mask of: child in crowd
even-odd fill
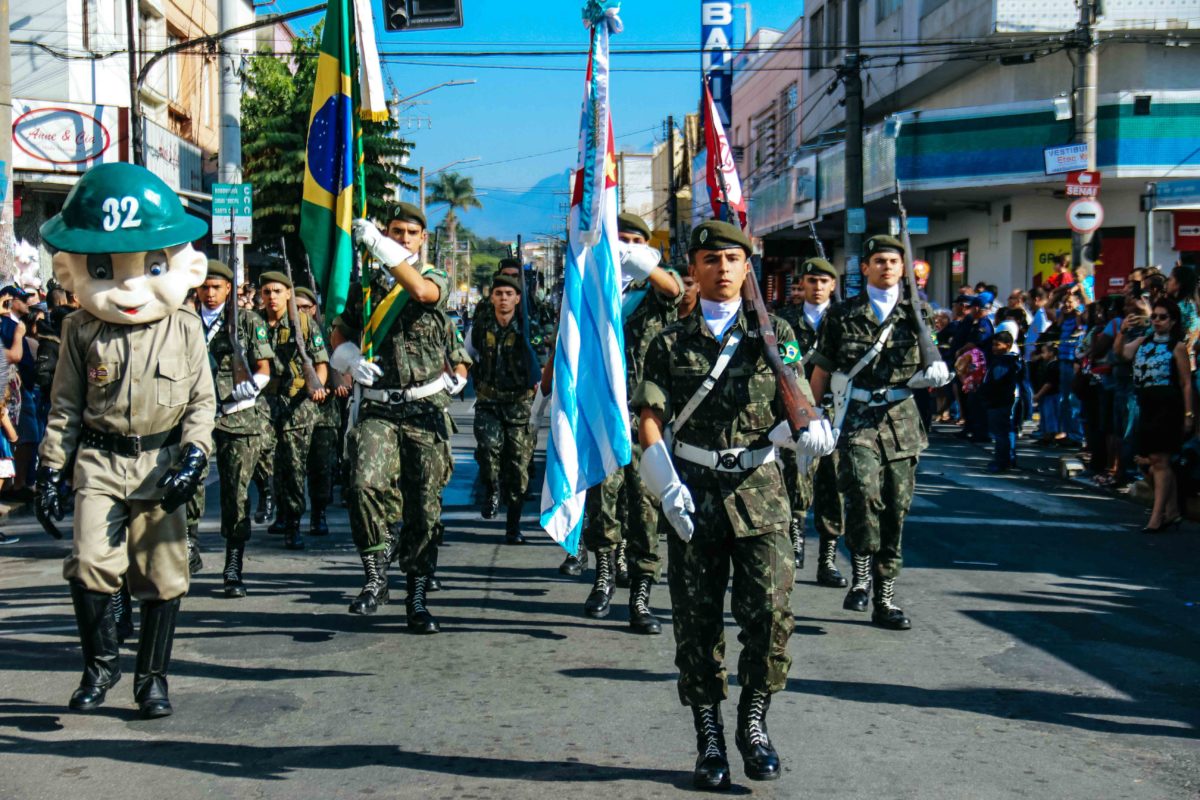
[[[1059,424],[1058,411],[1060,374],[1058,365],[1056,344],[1046,343],[1039,347],[1036,356],[1041,364],[1039,389],[1034,396],[1033,401],[1039,412],[1040,422],[1039,437],[1037,443],[1040,447],[1055,444],[1057,440],[1064,437]]]
[[[987,437],[975,435],[975,431],[979,429],[986,430],[986,408],[978,391],[986,375],[987,367],[986,357],[980,348],[972,344],[955,362],[955,368],[964,398],[963,411],[967,421],[966,429],[958,434],[976,442],[987,442]]]
[[[1016,435],[1019,423],[1018,405],[1020,388],[1025,380],[1025,366],[1014,346],[1014,337],[1006,330],[996,332],[992,339],[992,359],[979,391],[986,408],[988,430],[995,444],[994,460],[988,465],[988,471],[994,473],[1003,472],[1016,467]]]

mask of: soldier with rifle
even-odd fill
[[[220,261],[209,260],[205,282],[198,289],[200,315],[214,380],[218,409],[213,437],[220,483],[221,533],[225,540],[224,590],[226,597],[239,598],[246,594],[243,578],[245,546],[251,535],[248,492],[250,481],[271,424],[269,407],[262,393],[269,383],[274,354],[268,339],[267,326],[256,313],[239,308],[232,294],[234,271]],[[205,490],[202,483],[189,503],[189,517],[203,518]]]
[[[311,502],[309,536],[328,536],[327,509],[332,502],[335,476],[340,474],[340,455],[342,451],[343,401],[349,394],[349,380],[331,368],[327,371],[330,377],[327,396],[318,406],[318,413],[306,466],[309,496]],[[308,316],[324,334],[328,334],[320,313],[320,306],[315,292],[305,286],[296,288],[296,304],[301,315]]]
[[[844,500],[847,544],[852,556],[852,580],[843,608],[864,613],[873,591],[872,622],[879,627],[906,631],[912,624],[894,598],[894,586],[902,565],[901,539],[904,520],[913,497],[918,459],[927,442],[912,392],[948,384],[950,375],[929,333],[925,309],[919,298],[912,275],[910,246],[890,236],[876,235],[865,241],[863,271],[867,284],[864,291],[827,313],[813,358],[812,388],[818,397],[833,393],[834,429],[840,431],[838,446],[838,484]],[[900,282],[909,277],[907,295]]]
[[[306,463],[320,404],[327,397],[328,357],[323,337],[317,325],[306,315],[300,315],[296,307],[291,276],[283,272],[268,271],[261,274],[259,282],[269,343],[274,353],[272,379],[266,390],[270,403],[276,440],[274,467],[275,493],[279,504],[276,521],[270,531],[284,534],[284,547],[299,551],[305,547],[300,528],[305,506],[305,485]],[[291,273],[285,256],[286,271]]]
[[[751,242],[736,225],[713,220],[695,227],[689,245],[689,271],[699,287],[700,308],[654,337],[645,355],[642,378],[631,404],[640,414],[641,478],[669,523],[669,583],[673,607],[679,698],[693,711],[698,753],[692,782],[700,789],[725,789],[731,783],[720,707],[729,687],[721,655],[724,651],[724,603],[732,570],[732,610],[740,630],[739,682],[741,686],[735,738],[748,779],[771,780],[781,776],[780,760],[768,736],[766,717],[772,695],[784,689],[791,660],[786,647],[795,624],[789,602],[795,571],[788,531],[791,516],[778,458],[779,449],[796,449],[815,458],[833,450],[831,426],[813,408],[806,381],[790,367],[800,357],[788,323],[769,316],[749,266]]]

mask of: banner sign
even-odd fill
[[[702,44],[702,74],[709,76],[712,94],[723,125],[727,128],[731,122],[733,91],[732,47],[733,43],[733,13],[734,3],[727,0],[701,0]]]
[[[13,168],[19,169],[73,173],[82,173],[95,164],[120,161],[125,144],[121,123],[122,110],[115,107],[14,99],[12,113]]]
[[[1088,144],[1072,144],[1058,147],[1049,147],[1044,149],[1045,171],[1047,175],[1061,174],[1087,170],[1088,166]]]

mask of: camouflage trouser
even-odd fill
[[[298,522],[306,511],[305,492],[305,477],[307,473],[307,460],[313,436],[314,427],[310,424],[291,427],[276,431],[276,439],[274,473],[274,488],[280,516]]]
[[[332,502],[335,473],[338,468],[339,432],[337,428],[323,426],[314,428],[312,435],[312,442],[307,461],[308,486],[310,499],[314,510],[327,508]]]
[[[351,464],[350,520],[353,537],[360,552],[378,550],[386,545],[389,524],[397,519],[397,511],[403,520],[398,565],[405,574],[430,575],[436,564],[438,539],[440,535],[441,495],[452,459],[449,437],[449,422],[446,413],[436,412],[401,420],[372,417],[360,419],[351,435],[349,456]],[[399,494],[396,490],[397,475],[399,479]]]
[[[882,577],[897,577],[902,569],[902,531],[905,517],[912,501],[918,460],[915,456],[886,462],[876,447],[851,444],[839,452],[838,483],[844,500],[846,541],[851,554],[874,555],[875,573]]]
[[[660,576],[662,563],[658,553],[658,526],[660,511],[652,502],[642,483],[638,469],[642,450],[635,441],[631,464],[609,475],[602,484],[589,489],[586,499],[584,525],[582,535],[584,545],[593,552],[602,553],[613,550],[623,539],[626,543],[626,556],[631,576],[651,576],[656,582]]]
[[[206,510],[206,485],[210,467],[206,464],[201,476],[200,483],[193,495],[186,504],[187,526],[197,526],[203,518]]]
[[[248,488],[267,437],[258,434],[240,435],[217,430],[213,434],[219,474],[221,514],[221,533],[230,544],[244,543],[250,539],[251,527]]]
[[[474,430],[477,441],[475,456],[479,465],[480,477],[486,487],[499,487],[506,506],[523,504],[529,474],[528,465],[536,437],[528,429],[532,401],[499,402],[489,401],[476,401]]]
[[[253,480],[263,486],[272,486],[275,467],[274,463],[277,437],[273,426],[268,426],[266,434],[262,437],[263,441],[253,473]]]
[[[844,530],[843,519],[842,496],[838,486],[838,474],[839,450],[819,460],[812,482],[813,487],[812,504],[815,526],[822,539],[835,539],[841,536]]]
[[[813,499],[814,470],[810,468],[802,475],[799,469],[799,454],[794,450],[782,449],[780,453],[782,462],[784,479],[792,509],[792,517],[803,523]]]
[[[668,552],[671,566],[668,576],[674,619],[679,696],[683,705],[717,704],[727,696],[727,673],[724,665],[725,645],[724,599],[732,565],[732,613],[741,630],[738,638],[742,645],[738,666],[738,683],[745,689],[762,690],[773,693],[784,689],[791,660],[786,647],[795,624],[789,600],[795,578],[792,546],[786,529],[741,538],[735,537],[724,513],[716,513],[697,526],[692,540],[686,544],[672,531],[668,536]],[[695,498],[697,508],[701,507],[701,498]]]

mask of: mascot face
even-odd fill
[[[54,276],[66,290],[74,293],[82,307],[96,317],[112,324],[135,325],[148,323],[163,319],[181,306],[190,290],[203,284],[207,273],[207,258],[187,244],[149,251],[124,253],[81,254],[62,251],[53,256]]]

